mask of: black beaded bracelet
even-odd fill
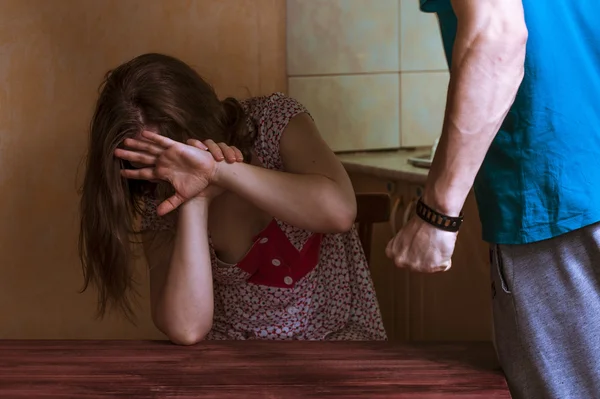
[[[428,223],[439,229],[446,231],[453,232],[458,232],[459,229],[463,221],[463,216],[462,212],[458,217],[453,217],[442,214],[434,210],[425,204],[420,197],[416,205],[416,214],[422,219]]]

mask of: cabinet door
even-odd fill
[[[425,274],[411,273],[410,278],[409,318],[410,324],[410,340],[421,341],[491,340],[491,298],[488,247],[481,239],[481,229],[475,200],[472,194],[467,199],[464,210],[465,219],[458,236],[452,267],[448,272],[433,274]],[[411,185],[409,189],[410,199],[416,199],[421,195],[422,187],[418,185]]]
[[[385,254],[385,249],[389,240],[393,237],[392,230],[393,223],[380,223],[373,226],[371,249],[371,255],[369,261],[371,275],[373,280],[384,324],[390,341],[405,341],[408,337],[408,286],[407,273],[394,267],[393,263]],[[356,193],[387,193],[391,195],[392,207],[396,207],[395,217],[397,226],[401,226],[404,209],[407,185],[362,174],[350,174]]]

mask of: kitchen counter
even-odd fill
[[[429,169],[427,168],[416,167],[408,163],[409,158],[418,156],[429,153],[427,149],[420,149],[416,150],[405,150],[383,151],[361,152],[337,154],[346,169],[350,173],[355,173],[366,174],[385,179],[400,180],[412,183],[424,183],[427,177]]]

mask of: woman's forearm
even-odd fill
[[[504,3],[504,7],[495,8],[483,2],[469,6],[458,1],[452,3],[465,9],[459,16],[459,26],[454,47],[445,119],[442,134],[430,172],[424,193],[424,201],[441,212],[450,215],[457,215],[461,210],[490,145],[498,131],[514,100],[523,77],[527,32],[521,8]]]
[[[246,199],[273,216],[290,224],[313,232],[326,233],[335,233],[347,231],[352,227],[356,213],[356,204],[353,196],[350,201],[336,182],[322,175],[310,174],[297,174],[271,170],[243,163],[235,163],[231,164],[221,163],[215,179],[216,184]]]
[[[193,344],[203,339],[211,329],[213,316],[213,290],[211,264],[208,240],[207,225],[209,201],[205,199],[200,198],[190,200],[181,206],[176,236],[168,272],[161,290],[155,311],[155,321],[160,329],[173,341],[180,344]]]

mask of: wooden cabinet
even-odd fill
[[[351,173],[351,178],[356,192],[386,192],[392,195],[392,204],[396,204],[393,222],[374,226],[370,267],[385,325],[390,340],[399,341],[449,341],[476,340],[487,341],[491,340],[491,299],[489,269],[488,248],[481,238],[480,224],[474,197],[470,195],[465,206],[465,221],[459,234],[453,260],[453,266],[448,272],[429,275],[408,272],[395,267],[385,254],[385,249],[393,234],[393,224],[399,229],[407,206],[421,195],[422,185],[398,181],[379,179],[367,174]]]

